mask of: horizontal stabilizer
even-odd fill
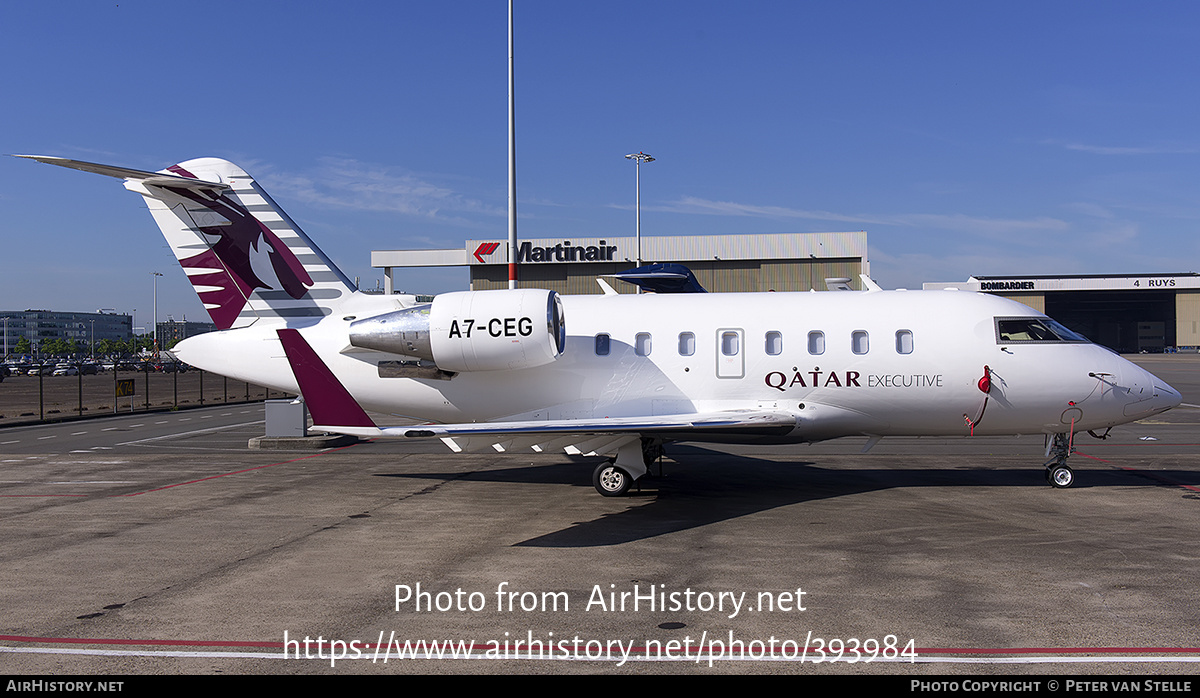
[[[230,185],[217,182],[212,182],[159,172],[152,172],[50,156],[14,155],[18,157],[28,159],[43,163],[126,180],[134,180],[150,185],[171,188],[220,192],[230,189]]]

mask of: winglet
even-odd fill
[[[315,425],[334,427],[376,428],[375,424],[296,329],[279,329],[277,333]]]

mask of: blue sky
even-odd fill
[[[643,149],[658,159],[642,170],[643,233],[672,235],[867,230],[873,277],[886,288],[965,280],[970,274],[1178,272],[1198,269],[1200,6],[1192,3],[737,2],[517,0],[518,233],[526,238],[633,234],[634,171],[622,155]],[[346,273],[372,288],[382,276],[368,264],[371,249],[462,247],[464,239],[506,236],[506,1],[418,2],[12,2],[0,4],[0,152],[54,155],[152,170],[194,157],[216,155],[243,165]],[[159,271],[159,314],[204,320],[203,311],[141,202],[116,180],[0,157],[0,309],[137,310],[139,326],[151,306],[152,271]],[[411,273],[396,284],[414,293],[462,289],[466,272]]]

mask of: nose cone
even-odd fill
[[[1155,405],[1154,412],[1158,413],[1171,409],[1180,405],[1182,401],[1182,397],[1180,393],[1170,386],[1164,381],[1151,374],[1151,379],[1153,380],[1154,392],[1152,399]]]
[[[1130,396],[1134,399],[1125,406],[1125,416],[1139,418],[1164,412],[1180,405],[1182,401],[1181,394],[1164,381],[1148,371],[1137,366],[1136,371],[1137,375],[1132,382]]]
[[[1179,406],[1183,401],[1183,396],[1161,378],[1134,363],[1121,359],[1120,367],[1114,373],[1120,375],[1120,382],[1112,392],[1124,418],[1118,417],[1119,422],[1134,422]]]

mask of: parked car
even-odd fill
[[[53,369],[52,376],[71,376],[79,374],[79,370],[73,365],[66,363],[60,363]]]

